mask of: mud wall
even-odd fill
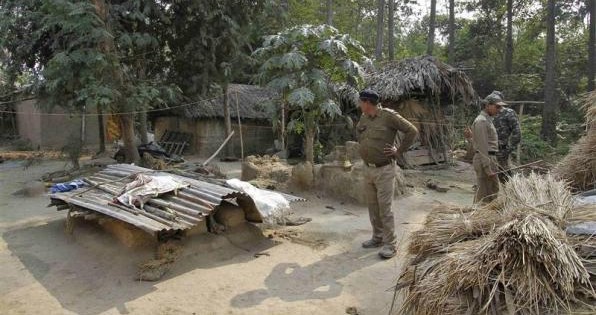
[[[198,119],[198,120],[172,116],[166,117],[158,117],[154,119],[155,137],[159,140],[166,130],[190,133],[193,135],[191,144],[185,154],[194,154],[203,157],[207,157],[214,153],[226,138],[224,119]],[[242,121],[242,136],[244,144],[244,155],[264,154],[269,148],[273,147],[274,135],[271,126],[265,123],[251,120]],[[233,122],[234,135],[229,144],[234,155],[239,157],[241,154],[240,135],[239,128],[236,122]]]

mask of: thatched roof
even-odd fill
[[[382,68],[368,76],[367,81],[370,88],[376,91],[380,94],[382,100],[387,100],[398,101],[409,97],[414,94],[423,94],[438,97],[460,98],[466,104],[470,104],[477,99],[476,93],[473,88],[471,81],[464,72],[442,62],[431,56],[422,56],[385,64]]]
[[[228,98],[230,106],[230,113],[232,118],[237,118],[237,103],[239,108],[240,118],[247,119],[270,119],[270,115],[266,109],[268,103],[277,99],[279,95],[272,91],[255,85],[235,84],[230,84],[228,88]],[[213,99],[207,101],[203,101],[191,106],[185,107],[174,113],[179,114],[191,119],[210,118],[224,118],[224,96],[222,95]]]

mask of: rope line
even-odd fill
[[[178,108],[186,107],[198,104],[205,102],[210,102],[219,98],[223,96],[223,94],[211,98],[183,104],[164,108],[155,109],[138,111],[107,113],[97,114],[99,113],[84,113],[86,114],[78,113],[53,113],[31,112],[26,112],[12,111],[0,110],[0,113],[13,114],[19,114],[28,115],[28,114],[40,116],[99,116],[124,115],[155,112],[166,111]]]

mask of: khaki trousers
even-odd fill
[[[392,209],[392,203],[394,195],[396,170],[395,162],[382,167],[373,167],[365,166],[364,178],[365,182],[365,190],[368,205],[369,215],[373,231],[373,239],[377,241],[381,241],[386,245],[396,245],[395,225],[394,216]]]
[[[480,154],[476,153],[473,160],[473,164],[477,179],[477,189],[476,194],[474,199],[474,203],[486,203],[490,202],[495,199],[498,193],[499,189],[499,181],[498,176],[490,177],[487,175],[481,164]],[[494,173],[498,171],[498,169],[496,157],[490,155],[491,169]]]

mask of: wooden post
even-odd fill
[[[241,161],[245,160],[244,159],[244,152],[243,137],[241,121],[240,113],[239,108],[238,96],[238,92],[236,92],[236,107],[238,124],[240,141],[241,149]]]
[[[521,130],[523,111],[524,113],[524,103],[522,103],[521,102],[520,107],[518,118],[520,126],[520,128]],[[521,142],[520,142],[517,148],[517,164],[520,165],[521,163]]]

